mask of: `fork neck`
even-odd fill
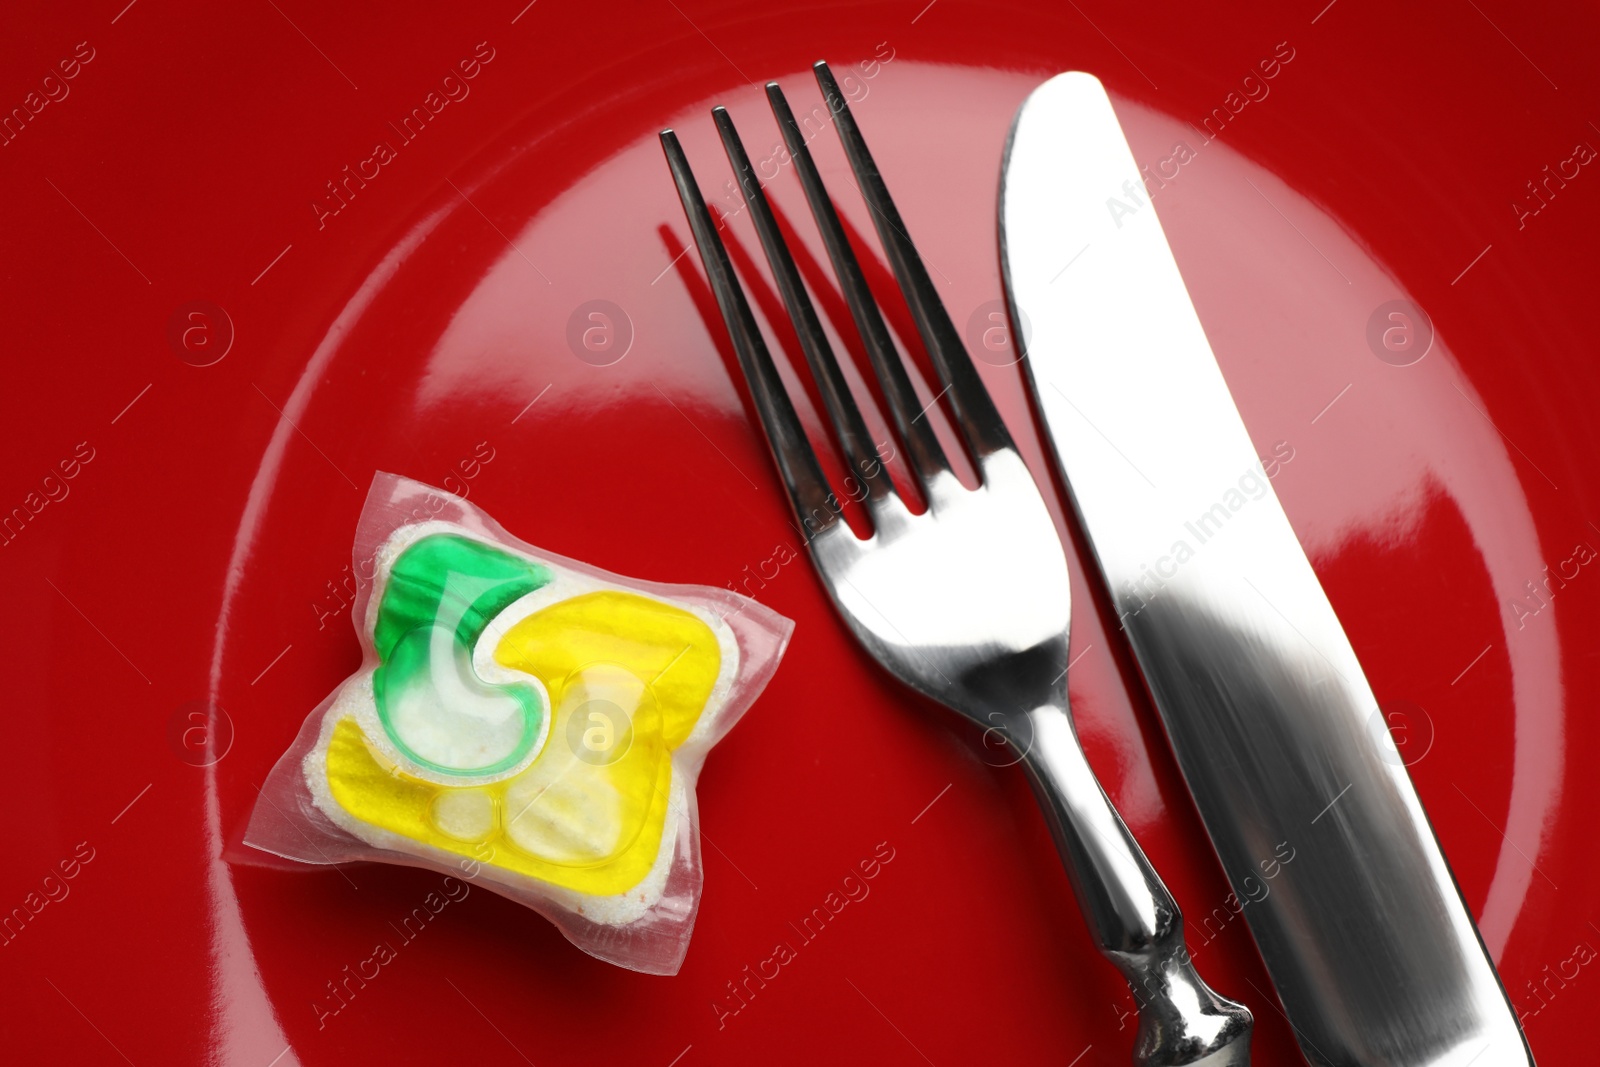
[[[1097,782],[1080,745],[1063,698],[1060,704],[1044,704],[1010,722],[1016,732],[1009,735],[1029,776],[1099,950],[1120,969],[1139,1005],[1140,1032],[1134,1056],[1137,1065],[1204,1064],[1208,1067],[1242,1067],[1247,1063],[1252,1020],[1248,1009],[1215,993],[1196,972],[1185,944],[1182,913]],[[1193,1054],[1177,1060],[1161,1058],[1159,1050],[1181,1049]]]
[[[1011,721],[1009,739],[1017,749],[1075,885],[1085,905],[1099,947],[1105,953],[1134,954],[1170,938],[1181,919],[1164,885],[1137,847],[1095,777],[1077,737],[1063,694],[1059,703],[1045,703]]]

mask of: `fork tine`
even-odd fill
[[[871,210],[875,226],[927,350],[950,397],[952,410],[973,452],[980,458],[1014,445],[953,324],[902,221],[837,82],[825,62],[817,62],[813,68],[862,193]]]
[[[746,152],[726,108],[714,107],[712,114],[779,289],[849,465],[851,476],[865,481],[869,500],[874,504],[895,494],[895,489],[873,445],[860,410],[838,364]]]
[[[761,335],[675,132],[667,128],[658,135],[702,260],[767,437],[775,461],[797,517],[801,520],[808,540],[841,521],[838,499],[829,487]]]
[[[922,417],[923,410],[911,381],[891,339],[886,326],[784,94],[776,82],[768,82],[766,92],[805,191],[807,199],[852,316],[881,385],[890,415],[901,441],[905,443],[911,465],[925,485],[936,474],[951,469],[929,421]]]

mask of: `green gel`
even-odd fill
[[[421,539],[401,553],[391,569],[374,628],[374,641],[381,663],[372,677],[378,715],[389,738],[407,758],[430,770],[453,775],[481,775],[501,772],[521,762],[539,737],[546,710],[537,688],[526,683],[491,684],[478,677],[472,665],[472,650],[491,620],[517,599],[551,582],[550,570],[462,536],[438,534]]]

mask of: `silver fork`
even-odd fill
[[[814,563],[840,615],[872,656],[905,684],[1008,739],[1026,769],[1099,949],[1125,976],[1140,1007],[1135,1064],[1240,1067],[1248,1063],[1252,1018],[1246,1008],[1213,992],[1195,972],[1186,949],[1179,909],[1092,774],[1070,720],[1066,685],[1071,587],[1065,554],[1045,505],[933,287],[831,71],[821,62],[814,71],[886,253],[983,483],[973,491],[960,484],[928,422],[782,91],[773,81],[765,89],[857,328],[886,397],[887,408],[929,506],[919,515],[908,510],[881,461],[726,109],[712,113],[799,340],[875,530],[863,540],[849,528],[787,395],[675,134],[667,129],[659,135],[699,251],[796,515],[804,527]]]

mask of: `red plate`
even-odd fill
[[[1119,11],[1105,5],[663,3],[608,17],[559,0],[344,14],[286,1],[232,11],[113,0],[91,12],[16,13],[0,52],[9,384],[4,391],[4,634],[17,688],[9,693],[8,852],[0,885],[0,1042],[17,1062],[328,1064],[348,1062],[868,1062],[1125,1064],[1133,999],[1092,947],[1023,779],[979,733],[893,684],[844,635],[797,546],[656,142],[659,127],[678,127],[709,199],[734,210],[707,107],[727,103],[758,162],[778,138],[756,85],[778,77],[800,111],[820,102],[806,66],[822,56],[853,77],[856,113],[957,323],[980,332],[1000,293],[993,221],[999,152],[1014,108],[1047,75],[1077,67],[1110,86],[1191,291],[1258,446],[1294,449],[1276,485],[1396,727],[1418,788],[1542,1064],[1580,1063],[1599,995],[1592,752],[1600,687],[1600,476],[1594,464],[1600,386],[1584,321],[1600,214],[1592,11],[1541,14],[1499,1],[1395,11],[1347,1],[1285,13],[1260,4]],[[294,874],[226,864],[219,856],[309,709],[359,662],[346,608],[353,523],[375,469],[393,470],[466,493],[527,540],[626,574],[746,588],[799,623],[788,657],[765,696],[710,760],[699,788],[708,867],[699,928],[679,977],[645,978],[585,957],[536,916],[484,891],[452,905],[409,942],[393,930],[437,877],[387,866]],[[1297,1053],[1255,951],[1079,551],[1071,699],[1090,759],[1189,917],[1191,947],[1209,981],[1256,1012],[1258,1063],[1292,1063]],[[795,930],[875,848],[894,859],[812,939]],[[1015,366],[982,369],[1036,467],[1041,453]],[[848,221],[871,232],[830,132],[813,142]],[[820,258],[791,169],[772,161],[771,195]],[[375,980],[342,984],[381,941],[397,951]],[[786,941],[796,957],[767,980],[747,978]],[[735,248],[755,249],[747,219],[733,218]],[[199,737],[208,700],[228,728]]]

